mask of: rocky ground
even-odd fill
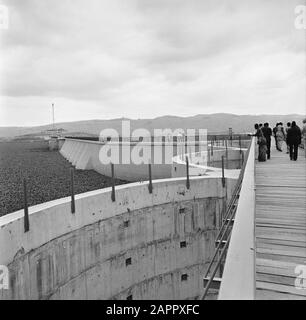
[[[71,164],[61,156],[58,151],[49,152],[47,141],[40,140],[24,141],[20,141],[0,142],[0,216],[19,210],[23,208],[23,178],[26,178],[28,187],[28,198],[29,206],[68,196],[70,195],[70,172]],[[75,193],[77,194],[111,186],[111,179],[100,174],[92,170],[75,170]],[[126,183],[126,181],[116,180],[116,184],[121,184]]]

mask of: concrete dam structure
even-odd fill
[[[202,289],[202,276],[205,264],[209,262],[214,246],[214,239],[220,222],[220,218],[235,183],[235,179],[226,179],[227,186],[223,188],[221,179],[193,177],[189,191],[186,187],[184,178],[158,181],[153,184],[153,194],[148,193],[148,183],[139,183],[121,186],[116,191],[116,201],[112,203],[109,188],[76,196],[76,213],[72,214],[70,208],[70,199],[66,198],[30,208],[30,232],[23,233],[23,210],[0,218],[0,241],[7,245],[1,246],[0,263],[8,266],[10,271],[10,289],[0,291],[1,299],[123,299],[132,295],[133,299],[192,299],[198,297]]]
[[[34,206],[29,208],[29,231],[24,231],[24,210],[0,217],[0,243],[5,245],[0,245],[0,264],[9,267],[9,289],[0,291],[0,299],[165,299],[198,299],[203,291],[203,274],[214,252],[216,235],[222,221],[222,217],[236,184],[238,169],[226,169],[223,179],[219,167],[216,171],[206,170],[202,176],[191,176],[187,184],[186,177],[178,177],[154,180],[151,194],[148,181],[116,186],[115,199],[111,197],[112,191],[110,187],[75,196],[75,213],[71,209],[71,201],[69,197]],[[77,156],[70,158],[74,161],[88,161],[85,150],[76,152]],[[238,153],[234,150],[233,155]]]
[[[66,139],[66,140],[60,151],[63,157],[67,159],[70,162],[78,169],[87,170],[92,169],[104,175],[111,176],[111,168],[109,164],[104,164],[101,162],[99,157],[101,148],[106,145],[106,143],[98,141],[87,141],[75,139]],[[148,169],[146,164],[135,164],[129,160],[128,164],[121,163],[120,166],[116,165],[116,177],[123,180],[133,181],[148,180]],[[152,156],[154,157],[159,156],[161,160],[159,164],[152,164],[152,178],[154,179],[171,178],[172,156],[169,162],[165,164],[164,153],[165,149],[161,144],[159,148],[152,149]],[[126,145],[125,142],[109,142],[108,145],[118,148],[118,152],[122,153],[123,148]],[[128,147],[135,147],[136,143],[128,142]],[[147,142],[144,147],[151,148],[151,144]],[[176,147],[174,149],[174,155],[177,152]]]
[[[190,163],[190,175],[206,175],[215,176],[215,172],[219,177],[221,170],[221,155],[225,156],[226,160],[225,167],[229,174],[233,174],[233,170],[240,168],[242,159],[240,148],[236,147],[214,146],[211,153],[211,149],[201,152],[185,153],[185,147],[182,145],[173,144],[173,153],[168,152],[166,145],[160,145],[156,148],[150,143],[144,143],[144,146],[152,148],[152,159],[157,152],[163,162],[159,164],[152,163],[152,179],[159,179],[185,176],[186,172],[186,167],[185,158],[193,159],[192,155],[196,154],[200,162],[196,163]],[[60,151],[63,157],[67,159],[76,169],[87,170],[92,169],[106,176],[111,176],[111,166],[108,164],[104,164],[100,161],[99,156],[100,150],[105,144],[104,142],[73,139],[66,139]],[[126,164],[115,165],[115,172],[116,178],[131,181],[142,181],[148,179],[148,164],[136,164],[132,163]],[[113,142],[113,146],[120,148],[120,155],[124,143]],[[130,147],[134,147],[137,143],[129,143]],[[240,174],[236,170],[236,175]]]

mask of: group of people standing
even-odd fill
[[[272,130],[269,126],[269,123],[259,124],[255,124],[255,134],[252,135],[257,137],[257,142],[259,147],[258,152],[258,161],[265,161],[271,157],[271,140],[272,136],[274,136],[276,148],[279,152],[283,152],[282,147],[285,141],[287,148],[287,152],[290,156],[290,160],[296,161],[298,157],[298,148],[302,141],[302,134],[304,138],[304,149],[306,144],[306,118],[304,121],[303,131],[297,126],[296,121],[288,122],[286,128],[284,129],[282,122],[277,123],[275,127]]]

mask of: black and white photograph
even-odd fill
[[[306,300],[306,0],[0,0],[0,300],[45,300],[103,300],[102,318],[115,319],[120,316],[142,319],[165,316],[203,317],[206,300]]]

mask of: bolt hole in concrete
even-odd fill
[[[181,281],[187,281],[188,279],[188,275],[186,274],[182,274],[181,277]]]
[[[128,266],[132,264],[132,259],[131,258],[127,258],[125,262],[126,266]]]
[[[130,221],[128,220],[126,221],[124,221],[124,227],[129,227]]]
[[[181,243],[180,241],[180,248],[185,248],[187,246],[186,241],[182,241]]]

